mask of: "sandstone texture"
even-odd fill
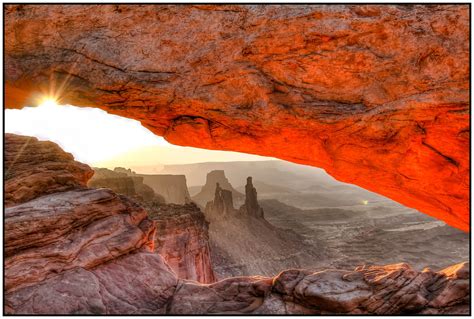
[[[111,113],[139,120],[146,127],[174,144],[258,154],[323,168],[338,180],[359,185],[442,220],[465,231],[469,231],[469,5],[227,5],[80,5],[19,5],[5,6],[5,59],[6,107],[15,108],[37,104],[41,96],[52,92],[60,103],[99,107]]]
[[[290,270],[284,271],[274,278],[264,277],[242,277],[230,278],[211,285],[199,285],[181,280],[168,309],[171,314],[272,314],[276,315],[289,314],[319,314],[323,315],[338,314],[373,314],[382,315],[405,314],[469,314],[470,295],[469,290],[469,264],[463,263],[438,272],[427,269],[421,272],[415,271],[405,264],[398,264],[383,266],[360,267],[353,271],[326,270],[315,273],[303,270]]]
[[[162,314],[166,312],[166,304],[172,296],[178,280],[159,254],[148,252],[134,252],[136,253],[121,256],[99,266],[89,269],[78,267],[65,271],[38,284],[7,293],[5,310],[9,314],[48,314],[52,315],[123,314]]]
[[[211,262],[211,257],[209,241],[208,224],[202,212],[194,203],[184,205],[168,204],[149,209],[150,218],[155,221],[157,228],[157,233],[155,239],[155,251],[159,253],[180,279],[186,279],[196,281],[202,283],[212,283],[216,281]]]
[[[148,215],[156,224],[158,231],[155,237],[155,251],[164,257],[165,261],[180,279],[188,279],[203,283],[211,283],[216,281],[212,268],[209,244],[208,224],[199,208],[193,204],[180,205],[174,204],[165,204],[165,198],[155,193],[152,188],[143,183],[144,177],[138,175],[130,169],[116,168],[112,171],[104,168],[96,168],[94,176],[87,184],[91,187],[107,187],[118,193],[123,194],[134,199],[148,210]],[[160,181],[160,175],[153,175],[152,179],[155,183]],[[169,176],[172,177],[164,180],[182,180],[180,176]],[[159,183],[164,190],[169,183]],[[166,193],[169,201],[171,193]]]
[[[28,197],[17,196],[19,203],[12,201],[5,211],[4,217],[5,241],[4,245],[5,259],[4,264],[5,312],[11,314],[109,314],[132,313],[161,313],[165,311],[165,304],[172,295],[177,282],[176,276],[158,254],[153,253],[156,228],[154,222],[147,217],[147,212],[135,202],[108,189],[86,189],[85,184],[92,175],[92,170],[86,165],[75,162],[70,154],[63,152],[55,143],[9,134],[5,136],[5,157],[10,165],[15,184],[10,185],[10,191],[20,194],[34,194]],[[22,192],[21,185],[33,185],[35,192],[30,192],[31,187]],[[15,162],[14,157],[22,159]],[[22,154],[22,149],[28,150]]]
[[[85,188],[87,181],[93,174],[92,169],[86,165],[75,161],[72,155],[63,151],[59,146],[54,143],[47,141],[38,142],[38,138],[5,133],[4,137],[5,145],[4,155],[5,181],[4,202],[7,207],[31,200],[45,194],[64,191],[79,188]]]

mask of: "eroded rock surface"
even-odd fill
[[[218,221],[228,217],[236,216],[236,212],[234,208],[233,197],[232,192],[229,190],[221,188],[219,183],[216,183],[215,188],[215,192],[214,199],[208,202],[207,203],[205,208],[206,218],[211,221]]]
[[[123,255],[91,269],[76,267],[63,272],[36,285],[23,288],[7,294],[6,311],[12,314],[114,314],[163,314],[166,310],[166,304],[172,296],[177,282],[175,275],[160,255],[146,251],[138,251],[131,254]]]
[[[155,250],[164,258],[167,263],[174,271],[180,279],[187,279],[196,281],[202,283],[212,283],[216,281],[211,262],[211,255],[209,241],[208,223],[200,209],[193,203],[182,205],[169,204],[157,206],[149,209],[150,218],[155,221],[157,228],[157,233],[155,239]]]
[[[90,268],[146,245],[152,249],[155,229],[153,222],[148,219],[146,211],[134,203],[109,191],[104,190],[81,190],[47,195],[26,203],[7,208],[5,212],[5,252],[7,257],[5,263],[5,279],[7,291],[36,283],[65,270],[77,267]]]
[[[186,177],[183,175],[155,175],[137,174],[137,176],[143,177],[143,182],[147,185],[151,187],[156,193],[162,195],[167,203],[174,204],[178,204],[183,205],[191,202],[190,196],[188,190],[186,182]]]
[[[124,5],[41,6],[20,4],[5,6],[5,61],[6,107],[16,108],[38,103],[39,95],[54,91],[60,103],[100,107],[111,113],[136,119],[152,131],[175,144],[205,148],[237,151],[269,156],[320,167],[339,180],[359,185],[467,231],[469,227],[469,5],[313,5],[295,6],[231,5],[227,6],[195,5],[184,6],[146,5],[142,6]]]
[[[143,183],[144,177],[138,175],[130,169],[116,168],[112,171],[104,168],[95,169],[95,174],[88,184],[92,187],[107,187],[118,193],[126,195],[134,199],[148,211],[148,215],[156,224],[158,231],[155,237],[155,251],[161,255],[180,279],[188,279],[203,283],[211,283],[216,281],[212,267],[210,257],[208,225],[201,210],[194,203],[184,205],[166,204],[164,197],[155,193],[152,188]],[[161,189],[172,188],[173,183],[166,182],[167,179],[180,181],[182,176],[165,175],[165,181],[159,184]],[[157,185],[161,180],[160,175],[154,175],[150,177]]]
[[[147,174],[138,174],[130,169],[127,169],[118,167],[113,170],[119,174],[125,174],[133,179],[135,183],[144,184],[145,187],[150,187],[157,194],[163,197],[165,202],[171,204],[179,204],[181,205],[190,203],[190,197],[186,181],[186,175],[158,174],[153,175]]]
[[[177,314],[338,314],[442,314],[446,312],[453,314],[468,314],[470,298],[468,274],[470,264],[462,263],[436,273],[427,269],[421,272],[416,271],[405,264],[398,264],[383,266],[360,267],[353,271],[333,270],[326,270],[315,273],[303,270],[290,270],[284,271],[274,278],[264,277],[244,277],[230,278],[211,285],[204,286],[184,281],[179,283],[169,309],[170,313]]]
[[[43,141],[39,142],[37,138],[6,133],[4,136],[5,144],[4,156],[5,174],[5,183],[4,202],[7,207],[16,204],[25,202],[33,199],[45,194],[64,191],[79,188],[85,188],[88,180],[93,175],[93,171],[89,166],[75,161],[72,155],[63,151],[57,144],[47,141]]]
[[[13,202],[5,210],[5,266],[4,270],[5,290],[5,311],[12,314],[99,314],[130,313],[159,313],[165,311],[165,305],[173,294],[177,281],[176,276],[159,255],[153,253],[156,224],[147,217],[147,212],[135,202],[108,189],[87,189],[85,186],[93,171],[86,165],[75,162],[70,154],[64,152],[54,143],[42,142],[32,138],[7,134],[5,138],[5,156],[11,168],[13,182],[10,191],[20,194],[34,194],[34,199],[18,196],[20,203]],[[22,192],[22,185],[34,186]],[[33,187],[35,192],[28,192]]]
[[[257,199],[257,191],[255,187],[253,186],[252,181],[252,177],[248,177],[247,182],[245,188],[245,201],[244,205],[241,206],[240,211],[244,214],[253,216],[257,218],[263,218],[264,214],[263,210],[260,206]]]

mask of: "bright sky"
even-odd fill
[[[129,167],[143,173],[155,172],[163,164],[180,164],[215,161],[239,161],[268,160],[269,158],[234,152],[215,151],[171,145],[161,137],[156,136],[137,121],[109,114],[102,110],[94,108],[81,108],[68,105],[56,105],[52,103],[45,103],[37,107],[26,107],[20,110],[12,109],[5,110],[5,132],[33,136],[43,140],[50,140],[58,144],[66,151],[72,153],[77,160],[93,166],[113,168],[117,166]]]

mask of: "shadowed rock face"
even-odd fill
[[[245,214],[250,215],[259,218],[263,218],[264,214],[263,210],[259,205],[258,201],[257,200],[257,192],[255,187],[253,186],[252,181],[252,177],[248,177],[247,179],[247,183],[245,187],[246,195],[245,200],[245,204],[239,209]]]
[[[138,175],[130,169],[116,168],[112,171],[104,168],[96,168],[94,176],[87,184],[91,187],[107,187],[118,193],[123,194],[135,200],[147,209],[149,217],[155,222],[158,232],[155,237],[155,251],[161,255],[180,279],[194,280],[203,283],[211,283],[216,281],[211,265],[209,243],[208,224],[205,220],[204,215],[196,205],[190,204],[185,205],[165,204],[165,199],[160,195],[155,194],[152,188],[143,183],[144,177]],[[171,177],[171,181],[176,180],[180,181],[182,176],[164,175]],[[173,183],[161,183],[161,190],[174,184]],[[156,183],[162,175],[152,175],[152,180]],[[174,199],[178,198],[175,193]],[[168,196],[168,200],[173,198]]]
[[[248,177],[246,186],[245,187],[246,192],[244,202],[237,211],[234,207],[233,200],[233,191],[228,189],[223,189],[219,183],[215,183],[214,199],[206,203],[205,213],[207,218],[211,220],[222,221],[228,218],[241,218],[246,219],[250,217],[259,219],[263,219],[264,215],[263,209],[259,205],[257,198],[257,192],[252,183],[252,177]],[[208,182],[206,186],[210,183]]]
[[[7,5],[5,17],[5,61],[6,107],[15,108],[38,103],[38,93],[56,91],[60,103],[99,107],[111,113],[139,120],[146,127],[174,144],[265,155],[323,168],[338,180],[355,184],[393,199],[464,230],[468,231],[469,209],[469,9],[468,5],[374,5],[236,6],[94,5],[72,6]]]
[[[140,202],[157,202],[164,203],[165,199],[160,195],[155,193],[153,189],[147,185],[143,183],[143,177],[137,176],[116,170],[112,171],[105,168],[94,168],[94,176],[89,180],[88,185],[89,187],[98,188],[102,187],[111,189],[115,192],[137,200]]]
[[[208,223],[205,219],[204,215],[201,211],[194,203],[183,205],[177,205],[171,204],[161,205],[152,208],[148,207],[150,218],[155,221],[157,228],[157,233],[155,237],[155,251],[161,255],[180,279],[184,279],[193,280],[202,283],[214,283],[216,280],[211,263],[211,256],[209,242]]]
[[[143,178],[143,183],[149,186],[158,194],[162,195],[167,203],[179,204],[183,205],[191,202],[190,197],[187,186],[186,181],[186,177],[183,175],[152,175],[136,174]]]
[[[233,203],[233,199],[232,192],[229,190],[221,188],[219,183],[216,182],[214,200],[207,202],[205,209],[206,216],[210,221],[215,220],[219,220],[236,214]]]
[[[151,187],[151,190],[163,197],[166,203],[177,204],[186,204],[190,202],[190,197],[187,186],[185,175],[179,175],[161,174],[157,175],[137,174],[132,170],[118,167],[113,170],[118,174],[124,174],[133,178],[134,182],[140,186],[144,183],[146,188]]]

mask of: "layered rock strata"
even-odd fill
[[[143,182],[147,185],[151,187],[155,192],[163,196],[166,202],[166,203],[183,205],[191,202],[191,200],[187,186],[186,179],[185,175],[152,175],[138,174],[138,176],[143,177]]]
[[[113,170],[118,173],[125,174],[131,177],[135,180],[137,179],[142,182],[147,186],[151,187],[154,192],[161,195],[164,199],[166,203],[183,205],[191,202],[185,175],[157,174],[156,175],[142,174],[138,174],[130,169],[118,167]]]
[[[5,211],[5,266],[4,270],[5,296],[5,312],[12,314],[81,314],[162,313],[177,284],[177,278],[158,254],[153,254],[155,226],[143,208],[124,196],[118,195],[107,189],[88,189],[84,186],[93,173],[88,166],[74,161],[71,155],[64,152],[55,144],[50,142],[41,142],[36,139],[7,134],[5,138],[5,158],[15,183],[9,185],[11,192],[30,195],[10,197],[10,204]],[[33,185],[23,193],[21,185]]]
[[[94,168],[94,173],[93,177],[89,181],[87,186],[95,188],[101,187],[108,188],[115,192],[135,199],[142,202],[153,202],[164,203],[165,201],[164,197],[159,194],[156,194],[152,188],[143,183],[143,177],[138,176],[128,175],[126,173],[109,170],[105,168]]]
[[[101,108],[108,112],[138,120],[151,131],[178,145],[252,153],[320,167],[340,181],[352,183],[395,200],[464,230],[469,231],[469,156],[470,118],[469,91],[470,23],[468,5],[299,5],[295,6],[267,5],[143,5],[115,5],[49,6],[16,4],[5,6],[5,107],[15,108],[38,104],[44,94],[51,92],[60,103]]]
[[[5,141],[4,160],[5,172],[4,179],[5,183],[4,198],[4,202],[7,207],[20,203],[26,202],[45,194],[65,191],[80,188],[85,188],[88,180],[94,173],[92,169],[86,165],[75,161],[72,155],[63,151],[59,146],[54,143],[47,141],[39,142],[37,138],[6,133],[4,136]]]
[[[406,314],[469,314],[470,293],[469,288],[469,264],[462,263],[437,272],[426,269],[421,272],[414,270],[405,264],[382,266],[359,267],[353,271],[335,270],[327,270],[316,272],[301,270],[286,270],[274,278],[257,276],[230,278],[211,285],[203,285],[182,281],[178,284],[174,297],[169,306],[169,312],[175,314],[272,314],[277,315],[290,314],[294,315],[311,314],[327,315],[336,314],[372,314],[383,315]]]
[[[183,205],[169,204],[161,205],[149,210],[149,217],[156,222],[157,232],[155,239],[155,251],[163,256],[168,265],[172,268],[179,278],[192,280],[202,283],[212,283],[216,281],[211,262],[211,255],[209,242],[208,223],[205,219],[204,215],[201,211],[194,203]]]
[[[158,232],[155,238],[155,251],[161,255],[179,278],[193,280],[202,283],[211,283],[215,281],[215,277],[212,268],[210,257],[208,226],[203,214],[198,207],[191,203],[183,205],[171,204],[165,204],[165,199],[160,195],[155,194],[152,188],[143,183],[144,177],[138,175],[130,169],[117,168],[113,171],[106,169],[95,169],[95,174],[88,184],[92,187],[107,187],[118,193],[126,195],[134,199],[147,209],[148,215],[157,225]]]

